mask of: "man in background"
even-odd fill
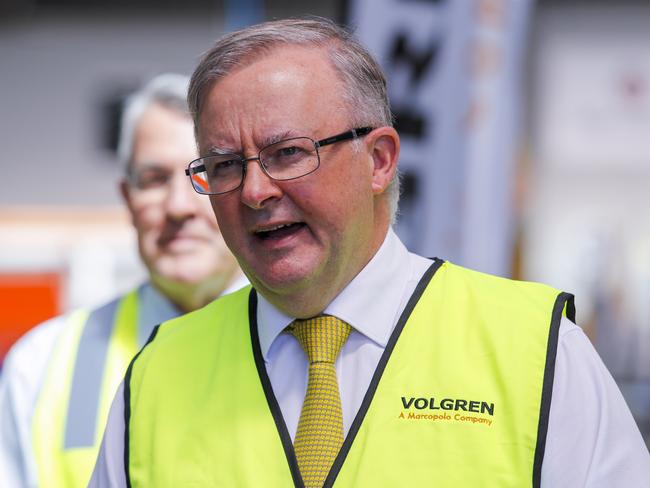
[[[118,154],[124,164],[125,174],[120,187],[137,233],[140,255],[149,273],[149,282],[101,307],[91,310],[77,310],[39,325],[17,342],[7,356],[0,384],[0,487],[86,487],[92,471],[111,400],[130,360],[145,342],[155,325],[202,306],[221,295],[237,289],[246,283],[234,257],[227,248],[208,202],[192,190],[183,172],[188,162],[196,157],[193,127],[186,100],[188,79],[184,76],[168,74],[155,78],[128,99],[123,115]]]

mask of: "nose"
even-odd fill
[[[165,210],[168,216],[174,220],[183,220],[196,214],[200,196],[193,190],[189,181],[182,171],[176,171],[170,179],[168,183],[167,192],[164,203]]]
[[[277,182],[270,178],[262,169],[259,160],[248,160],[245,175],[241,190],[241,201],[247,206],[253,209],[259,209],[272,200],[281,198],[283,193]]]

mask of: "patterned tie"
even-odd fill
[[[294,321],[288,329],[299,341],[309,360],[308,386],[299,421],[294,446],[299,467],[306,488],[321,488],[332,465],[343,443],[343,422],[340,396],[334,362],[352,330],[350,325],[333,316],[322,315],[310,319]]]

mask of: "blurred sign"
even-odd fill
[[[600,12],[595,9],[578,13],[550,16],[539,36],[544,38],[536,70],[536,77],[540,100],[536,105],[539,128],[538,155],[548,164],[555,164],[564,170],[585,166],[592,170],[598,168],[627,169],[646,168],[650,159],[650,145],[647,138],[650,133],[650,59],[647,54],[650,46],[647,24],[650,17],[647,10]]]
[[[400,216],[396,230],[410,249],[424,255],[437,256],[484,271],[504,275],[510,274],[513,234],[513,189],[514,168],[519,146],[520,65],[531,1],[525,0],[406,1],[394,0],[354,0],[348,4],[348,23],[383,66],[389,81],[389,92],[398,130],[402,138],[401,170],[407,184],[400,205]]]
[[[546,282],[576,294],[578,324],[586,331],[626,398],[646,441],[650,446],[650,229],[648,188],[650,184],[650,64],[648,60],[650,7],[584,5],[572,8],[558,5],[538,15],[536,58],[534,64],[535,79],[533,132],[535,168],[534,181],[529,202],[526,237],[523,249],[526,279]]]

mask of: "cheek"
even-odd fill
[[[207,198],[204,200],[202,200],[199,206],[199,213],[202,221],[211,229],[219,233],[219,226],[212,207],[209,200]]]
[[[142,236],[157,232],[160,232],[164,223],[164,215],[159,206],[153,205],[145,205],[133,209],[133,221],[137,231]]]
[[[237,230],[242,228],[241,220],[237,214],[239,203],[223,197],[221,197],[217,200],[216,199],[211,201],[211,211],[215,220],[215,224],[219,227],[221,234],[228,245],[235,241]]]
[[[343,231],[351,225],[356,225],[371,217],[368,212],[372,209],[373,198],[368,179],[358,174],[353,174],[347,179],[340,178],[330,182],[324,182],[311,194],[317,196],[307,201],[309,206],[318,216],[318,220],[339,231]]]

